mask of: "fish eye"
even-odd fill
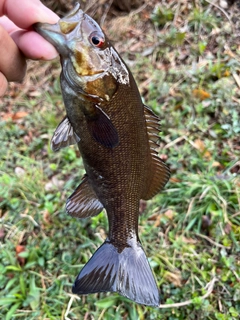
[[[105,41],[104,37],[101,35],[98,34],[100,33],[94,32],[90,35],[89,40],[90,38],[90,43],[94,46],[100,48],[104,45]]]

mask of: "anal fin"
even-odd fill
[[[57,151],[64,147],[78,143],[80,140],[80,139],[76,133],[75,133],[71,124],[67,116],[60,122],[60,123],[56,129],[52,138],[51,143],[51,147],[53,151]]]
[[[75,217],[82,218],[84,218],[94,216],[100,213],[104,208],[102,204],[97,197],[88,180],[88,176],[85,176],[80,184],[73,193],[67,200],[66,205],[66,211],[71,215]]]
[[[149,200],[161,190],[165,185],[168,181],[170,176],[170,171],[167,165],[160,159],[156,150],[159,146],[158,142],[159,138],[158,136],[160,131],[160,127],[159,122],[160,120],[157,115],[155,115],[151,109],[144,105],[144,112],[147,129],[149,141],[149,151],[148,170],[146,176],[146,182],[141,197],[144,200]]]

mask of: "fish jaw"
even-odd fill
[[[97,35],[100,38],[105,42],[105,36],[100,27],[94,20],[80,9],[80,5],[78,2],[73,10],[67,15],[61,19],[55,24],[42,23],[40,22],[33,25],[34,30],[54,46],[61,56],[62,60],[70,60],[74,67],[77,76],[89,76],[101,73],[103,72],[102,68],[99,68],[100,63],[99,59],[96,48],[91,41],[91,36]]]
[[[69,50],[71,46],[70,40],[79,38],[79,28],[75,28],[80,24],[84,18],[84,12],[80,9],[80,5],[78,2],[70,13],[60,20],[55,24],[43,23],[39,22],[33,25],[34,30],[42,36],[46,40],[52,44],[63,58],[67,58],[69,55]]]
[[[37,23],[33,25],[33,27],[37,33],[38,33],[45,39],[53,45],[61,55],[67,57],[68,53],[68,49],[66,43],[66,39],[63,34],[62,34],[58,23],[54,24],[42,23]]]

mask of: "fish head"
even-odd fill
[[[68,84],[75,91],[81,88],[81,92],[92,97],[96,96],[102,100],[110,100],[117,90],[119,84],[129,84],[129,73],[126,66],[107,38],[98,24],[89,16],[80,9],[80,5],[77,3],[73,10],[55,24],[41,23],[34,24],[34,29],[55,47],[61,56],[61,61],[63,68],[63,73]]]

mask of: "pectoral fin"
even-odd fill
[[[117,146],[119,143],[119,138],[118,133],[112,122],[105,112],[100,108],[96,105],[95,113],[94,117],[85,117],[87,118],[87,122],[88,128],[91,134],[94,139],[105,147],[109,148],[113,148]]]
[[[57,151],[60,149],[70,145],[78,143],[80,140],[80,139],[76,133],[75,133],[71,124],[67,116],[62,121],[58,126],[55,131],[51,141],[51,147],[53,151]]]
[[[100,213],[104,208],[102,204],[97,197],[88,180],[88,176],[84,176],[83,180],[79,186],[78,186],[74,192],[68,199],[66,205],[66,211],[71,215],[75,217],[82,218],[84,218],[94,216]]]

